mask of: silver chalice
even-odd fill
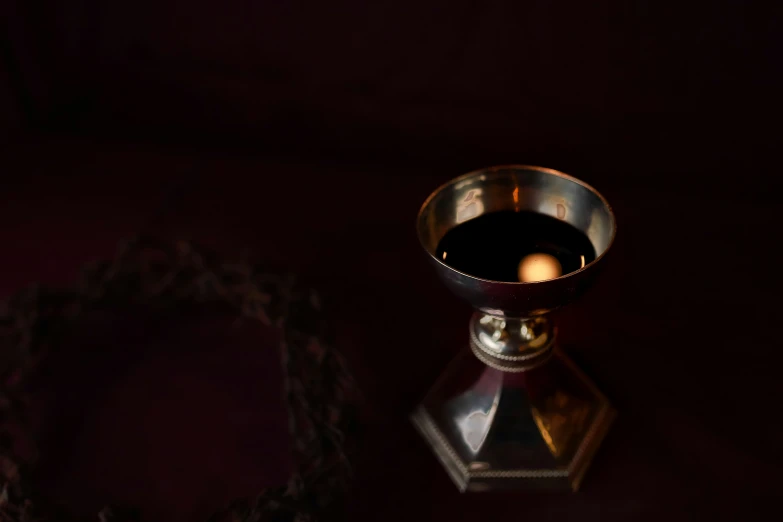
[[[414,424],[461,491],[477,491],[510,487],[546,487],[578,489],[588,466],[616,414],[607,399],[557,346],[556,330],[547,314],[574,301],[591,286],[616,235],[615,216],[604,197],[584,182],[555,170],[514,164],[478,170],[452,180],[435,190],[424,203],[416,220],[419,240],[445,286],[476,309],[467,328],[469,350],[462,350],[411,415]],[[519,261],[519,278],[514,281],[489,279],[455,268],[440,245],[445,236],[457,227],[490,214],[502,212],[530,213],[560,222],[584,237],[592,253],[567,274],[554,255],[534,253]],[[506,241],[522,240],[536,230],[518,230],[512,225],[499,232],[495,230],[485,236],[473,234],[465,245],[458,235],[451,244],[491,267]]]

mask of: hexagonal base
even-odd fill
[[[554,356],[544,366],[522,373],[508,373],[485,366],[466,350],[455,359],[411,417],[414,425],[429,444],[461,492],[508,488],[568,488],[577,490],[593,456],[616,414],[607,400],[586,376],[557,348]]]

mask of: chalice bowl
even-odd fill
[[[444,284],[476,309],[469,323],[469,348],[459,353],[412,414],[413,423],[461,491],[478,491],[513,487],[578,488],[586,470],[616,414],[606,398],[557,346],[556,330],[547,314],[579,298],[594,280],[613,241],[616,229],[615,217],[607,201],[595,189],[575,178],[547,168],[517,165],[495,167],[472,172],[448,182],[432,193],[422,206],[417,219],[418,237]]]

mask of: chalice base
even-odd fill
[[[412,415],[412,423],[428,443],[460,491],[481,491],[512,488],[578,489],[591,460],[616,415],[608,400],[565,354],[555,347],[549,360],[539,367],[518,373],[506,372],[485,365],[465,349],[455,358]]]

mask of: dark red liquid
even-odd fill
[[[436,254],[438,258],[455,269],[467,274],[484,279],[507,282],[520,282],[519,267],[523,259],[532,254],[546,254],[555,258],[561,267],[560,275],[565,275],[581,268],[595,259],[595,251],[588,237],[575,227],[561,220],[542,214],[531,212],[499,211],[485,214],[458,225],[446,233],[439,243]]]

